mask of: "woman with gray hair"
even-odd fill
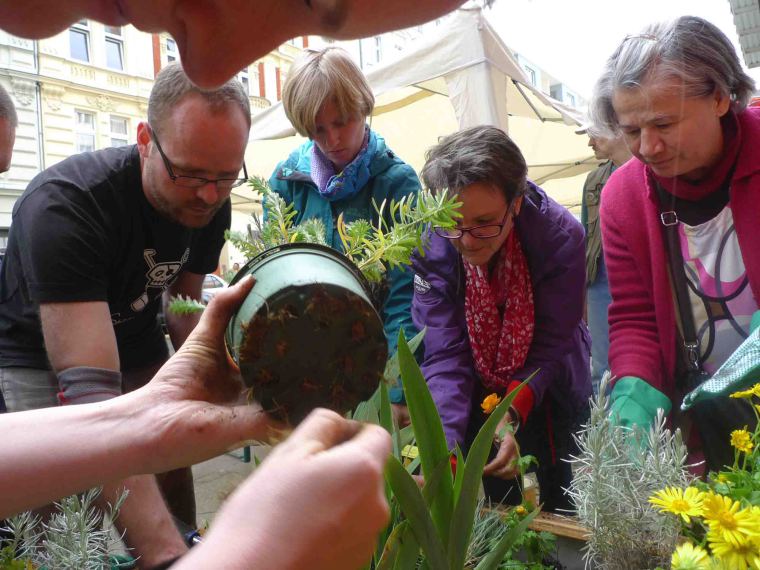
[[[590,111],[598,127],[622,134],[635,157],[613,174],[603,190],[601,210],[602,234],[612,300],[610,307],[610,367],[615,379],[611,393],[613,415],[622,425],[650,426],[658,408],[677,412],[682,396],[715,371],[746,337],[760,298],[760,179],[760,112],[746,107],[755,84],[743,71],[732,44],[716,26],[699,18],[686,15],[670,23],[652,25],[641,34],[626,37],[608,61],[594,93]],[[716,469],[734,458],[727,439],[731,429],[748,421],[724,398],[675,421],[678,426],[688,419],[695,427],[688,436],[691,452],[705,454],[708,467]]]
[[[270,180],[271,188],[287,202],[293,204],[297,213],[294,220],[296,224],[309,219],[320,219],[326,229],[327,244],[342,252],[343,245],[335,223],[342,214],[345,224],[362,218],[377,226],[379,216],[374,205],[416,196],[421,188],[415,170],[395,155],[382,138],[365,124],[374,107],[374,95],[364,75],[345,50],[333,46],[319,50],[306,50],[290,69],[283,93],[283,104],[286,114],[298,133],[311,139],[292,152],[288,158],[277,166]],[[411,319],[412,271],[395,268],[387,272],[388,290],[381,309],[390,354],[395,352],[399,329],[403,329],[408,340],[417,334]],[[409,423],[400,383],[389,391],[396,415],[402,424]],[[385,207],[384,218],[389,227],[396,222]]]
[[[492,501],[516,503],[522,498],[512,482],[517,473],[515,462],[518,442],[522,453],[538,457],[537,475],[545,510],[572,508],[563,490],[569,485],[571,474],[567,459],[572,450],[572,434],[588,410],[587,401],[591,393],[589,335],[582,318],[585,280],[585,251],[583,229],[573,216],[527,179],[527,166],[519,149],[502,130],[486,125],[455,133],[430,150],[421,177],[432,191],[455,193],[462,203],[459,223],[454,229],[434,229],[423,256],[414,257],[415,291],[412,314],[417,327],[427,327],[422,370],[442,419],[450,450],[457,444],[467,450],[490,410],[486,398],[493,393],[502,398],[535,372],[531,381],[521,390],[497,432],[484,479],[485,492]],[[503,429],[509,421],[514,431]]]

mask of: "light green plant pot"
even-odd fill
[[[274,417],[296,424],[315,407],[322,406],[344,413],[372,395],[381,379],[387,356],[387,345],[381,320],[370,300],[366,281],[355,266],[342,254],[326,246],[299,243],[275,247],[264,252],[246,264],[234,278],[232,284],[250,274],[256,278],[256,284],[227,326],[226,340],[229,353],[240,368],[244,382],[253,389],[253,396]]]

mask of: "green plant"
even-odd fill
[[[688,539],[677,547],[673,555],[672,567],[679,570],[687,568],[696,559],[720,568],[760,568],[760,410],[757,403],[760,398],[760,384],[756,384],[749,389],[732,393],[731,397],[745,400],[754,412],[757,421],[752,432],[746,427],[726,434],[734,448],[734,460],[732,465],[726,466],[719,472],[710,472],[706,480],[695,480],[687,488],[683,485],[662,488],[650,498],[650,502],[660,511],[669,515],[669,522],[679,524],[681,535]]]
[[[664,487],[686,485],[690,479],[686,468],[687,450],[677,429],[674,434],[665,427],[666,419],[661,409],[652,427],[648,431],[617,426],[610,420],[608,399],[605,395],[607,382],[603,382],[598,396],[592,400],[590,419],[575,437],[580,452],[572,460],[574,476],[569,492],[575,504],[579,521],[590,529],[590,536],[585,548],[584,558],[602,570],[647,569],[669,564],[671,554],[679,539],[679,525],[674,521],[667,520],[653,509],[648,500],[652,493]]]
[[[86,570],[101,570],[110,566],[108,559],[109,547],[112,541],[110,530],[102,527],[105,515],[113,522],[118,516],[119,510],[129,494],[125,489],[114,505],[110,505],[105,514],[95,505],[95,501],[101,492],[101,488],[94,488],[82,494],[68,497],[55,504],[56,510],[45,522],[29,511],[12,517],[4,531],[10,535],[9,543],[0,553],[1,568],[17,569],[43,567],[52,569],[61,568],[74,568]]]
[[[413,568],[421,557],[420,568],[462,570],[467,562],[479,505],[478,497],[483,471],[497,425],[506,413],[517,391],[504,398],[487,419],[474,441],[466,459],[458,448],[454,451],[458,458],[456,475],[452,474],[449,452],[440,418],[428,388],[402,332],[398,344],[398,356],[402,380],[414,434],[419,451],[419,462],[426,483],[421,490],[411,475],[409,466],[405,467],[394,453],[386,467],[386,480],[395,504],[404,518],[391,530],[376,565],[376,569]],[[477,563],[476,570],[496,569],[501,565],[510,550],[522,536],[531,521],[539,512],[535,509],[506,531]]]
[[[482,499],[477,507],[472,536],[466,557],[465,568],[475,568],[481,560],[493,550],[506,533],[519,524],[530,511],[524,506],[506,510],[494,510],[487,507]],[[544,565],[544,561],[551,557],[556,548],[556,537],[550,533],[542,531],[535,531],[528,529],[521,534],[507,552],[499,565],[499,570],[554,570],[555,566]],[[518,553],[522,553],[524,560],[515,559]]]
[[[424,190],[415,198],[406,197],[397,202],[374,204],[378,214],[378,222],[374,227],[369,221],[361,219],[345,224],[342,214],[337,218],[336,225],[346,256],[354,263],[372,285],[381,282],[386,269],[410,264],[411,253],[417,248],[424,255],[423,233],[428,226],[452,227],[459,216],[457,197],[448,197],[445,192],[435,195]],[[326,231],[320,219],[309,219],[296,226],[293,221],[297,214],[293,205],[288,203],[268,186],[267,181],[260,177],[249,178],[250,187],[265,198],[266,221],[256,214],[252,215],[253,227],[249,227],[247,234],[227,231],[226,237],[248,260],[273,247],[294,243],[305,243],[326,244]],[[190,298],[173,297],[169,304],[169,312],[181,315],[203,312],[204,305]],[[396,223],[389,226],[384,217],[385,210]]]
[[[422,235],[428,226],[453,227],[459,214],[457,197],[450,197],[445,193],[434,194],[423,190],[417,197],[405,197],[398,201],[373,203],[378,215],[378,223],[374,225],[363,219],[345,223],[342,214],[338,217],[336,224],[345,254],[371,282],[381,280],[386,268],[409,264],[411,255],[415,248],[423,251]],[[265,209],[264,221],[257,214],[252,215],[255,229],[250,229],[247,236],[237,232],[228,232],[228,238],[237,249],[250,258],[272,247],[285,244],[301,242],[326,244],[326,229],[319,220],[307,220],[296,226],[293,221],[297,214],[292,204],[288,203],[269,187],[264,178],[254,177],[249,180],[250,187],[264,197]],[[389,225],[386,221],[386,209],[388,217],[395,222]]]

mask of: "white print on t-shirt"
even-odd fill
[[[147,280],[144,293],[134,301],[130,305],[133,311],[138,312],[142,311],[148,304],[150,300],[148,292],[148,288],[158,288],[162,291],[169,287],[179,274],[184,264],[189,258],[190,249],[188,246],[185,250],[180,261],[170,262],[156,263],[154,259],[156,252],[154,249],[145,249],[143,256],[149,270],[145,274]]]

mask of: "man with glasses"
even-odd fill
[[[245,182],[244,154],[250,126],[249,100],[242,86],[234,80],[213,91],[201,91],[190,82],[179,65],[170,65],[158,74],[149,99],[148,121],[138,124],[136,145],[85,153],[68,158],[37,175],[15,205],[6,257],[0,269],[0,386],[9,412],[105,400],[144,385],[168,357],[167,344],[156,319],[161,298],[183,294],[200,300],[204,275],[216,268],[231,214],[229,198],[232,188]],[[141,558],[141,568],[154,567],[186,550],[162,499],[153,476],[140,476],[106,486],[103,498],[111,501],[124,485],[131,491],[117,522],[126,531],[125,540]],[[183,469],[158,477],[173,514],[188,525],[196,525],[191,471]],[[173,346],[178,349],[197,322],[197,317],[166,315]]]

